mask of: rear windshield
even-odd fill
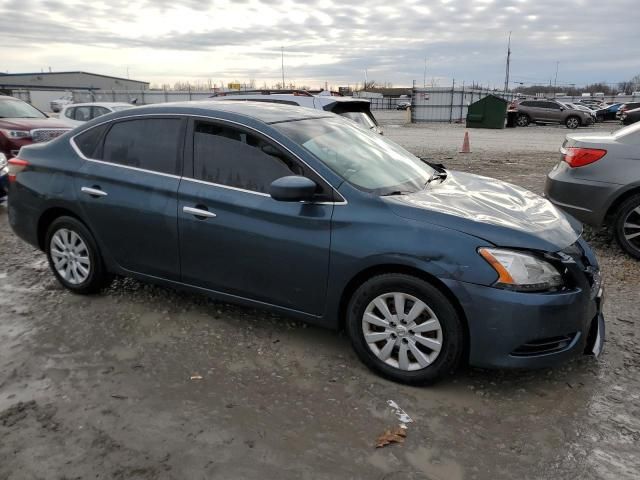
[[[352,102],[336,102],[325,106],[324,109],[345,117],[355,122],[365,129],[370,130],[375,129],[378,124],[370,110],[370,106],[368,102],[358,101]]]

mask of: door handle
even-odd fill
[[[199,217],[203,219],[216,217],[216,214],[205,209],[199,208],[189,207],[185,206],[184,208],[183,206],[183,212],[186,213]]]
[[[104,197],[108,195],[107,193],[102,190],[98,188],[86,187],[82,187],[81,190],[82,192],[87,194],[93,197]]]

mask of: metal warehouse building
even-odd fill
[[[135,90],[148,89],[150,83],[140,81],[79,71],[57,72],[0,74],[0,93],[11,95],[14,90],[129,90]]]

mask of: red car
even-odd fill
[[[68,131],[70,127],[57,119],[51,118],[39,110],[27,103],[14,97],[0,95],[0,150],[8,159],[17,155],[21,147],[34,143],[48,141]]]

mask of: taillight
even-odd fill
[[[9,182],[15,182],[17,174],[24,170],[29,164],[26,160],[23,160],[15,157],[8,160],[8,170],[9,168],[8,178]]]
[[[605,156],[608,150],[599,149],[583,148],[571,147],[566,149],[566,153],[564,156],[564,160],[571,168],[581,167],[596,162]]]

